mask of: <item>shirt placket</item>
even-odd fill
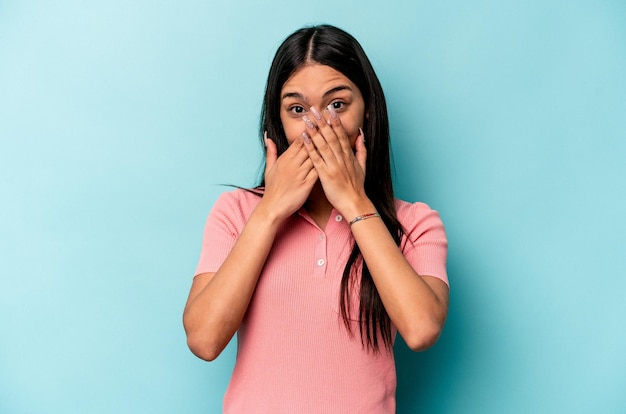
[[[318,227],[305,211],[300,211],[299,214],[307,221],[314,226],[317,230],[314,253],[314,276],[319,277],[324,277],[326,273],[328,265],[327,245],[328,241],[327,234]],[[343,217],[334,209],[327,227],[327,232],[337,226],[342,224]]]
[[[315,255],[314,253],[315,264],[314,275],[318,277],[322,277],[325,275],[327,267],[327,238],[324,232],[320,230],[315,245]]]

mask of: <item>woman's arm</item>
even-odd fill
[[[195,355],[206,360],[213,360],[221,353],[239,327],[256,286],[257,281],[270,249],[279,223],[277,218],[270,215],[259,205],[251,216],[229,255],[217,272],[197,275],[194,279],[184,313],[183,321],[187,336],[188,346]]]
[[[381,218],[371,218],[353,223],[351,230],[368,267],[387,313],[409,347],[416,351],[424,350],[434,344],[442,330],[448,312],[448,287],[442,280],[426,275],[418,275],[406,259],[394,241]],[[341,120],[326,117],[327,122],[319,122],[316,127],[307,126],[311,139],[304,144],[316,169],[328,200],[349,221],[360,215],[375,212],[375,207],[366,195],[363,187],[367,154],[362,133],[355,141],[355,151],[351,148],[350,141],[341,125]]]
[[[447,316],[449,297],[449,290],[447,284],[438,278],[418,274],[408,262],[394,241],[382,220],[377,218],[355,222],[351,227],[354,238],[360,249],[388,315],[409,347],[415,351],[422,351],[433,345],[439,337]],[[369,200],[363,200],[360,207],[355,207],[355,211],[369,212],[375,211]],[[354,213],[345,217],[349,219],[359,214]]]
[[[183,322],[187,336],[188,345],[194,354],[205,360],[214,360],[226,346],[240,325],[250,302],[262,269],[272,246],[279,225],[289,216],[299,209],[306,200],[317,177],[301,140],[294,141],[281,157],[277,158],[275,145],[271,140],[267,140],[267,158],[265,178],[266,184],[264,195],[251,215],[228,256],[217,272],[197,275],[194,279],[183,315]]]

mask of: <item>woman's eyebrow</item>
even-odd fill
[[[347,85],[339,85],[327,91],[323,94],[323,99],[337,92],[346,90],[352,93],[352,88]],[[287,92],[282,95],[281,100],[288,98],[301,99],[299,100],[308,101],[308,99],[303,95],[297,92]]]
[[[308,101],[302,94],[295,92],[288,92],[284,94],[283,93],[281,100],[283,100],[287,98],[292,98]]]
[[[352,92],[352,88],[351,88],[347,85],[340,85],[331,89],[324,93],[323,97],[325,98],[337,92],[348,90],[348,91]]]

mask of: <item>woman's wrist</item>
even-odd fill
[[[367,213],[356,217],[349,222],[350,227],[357,222],[373,218],[379,218],[382,216],[377,212],[370,212],[372,213]]]
[[[262,199],[260,203],[256,206],[251,215],[249,221],[257,218],[261,223],[265,223],[267,225],[271,228],[276,228],[285,220],[287,216],[281,215],[279,211],[266,204]]]
[[[344,218],[350,223],[359,217],[371,214],[377,213],[375,206],[367,196],[363,197],[340,210]]]

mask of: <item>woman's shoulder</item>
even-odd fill
[[[229,191],[222,193],[218,198],[213,208],[215,210],[223,210],[232,212],[235,211],[240,211],[245,215],[253,210],[259,202],[263,193],[263,188],[254,188],[250,189],[237,187]]]
[[[422,229],[436,227],[444,227],[438,211],[432,208],[427,204],[423,202],[409,202],[404,200],[396,199],[395,201],[397,217],[400,222],[407,231],[420,228]]]
[[[423,202],[411,202],[399,199],[395,199],[396,212],[399,218],[406,216],[425,215],[431,214],[432,212],[436,212],[436,210],[432,209],[429,205]]]

